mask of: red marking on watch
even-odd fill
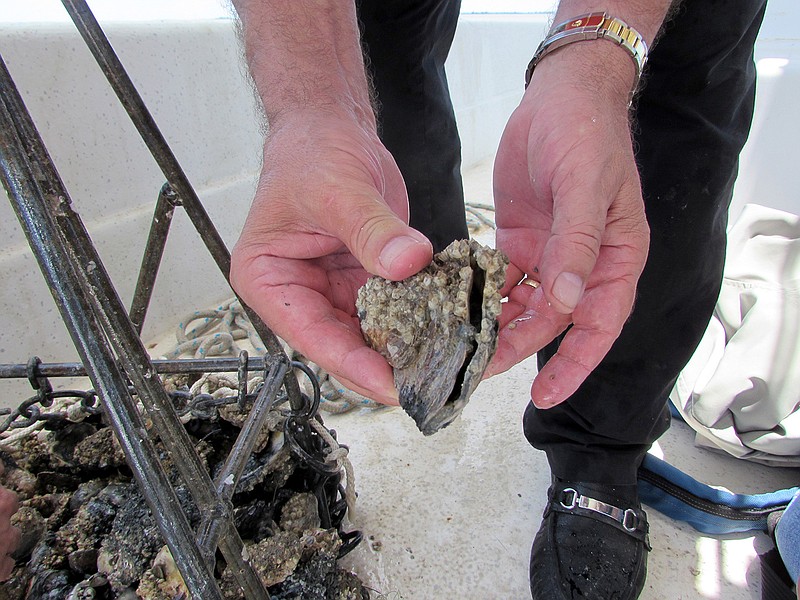
[[[571,22],[565,27],[565,31],[582,27],[596,27],[602,24],[605,17],[601,13],[596,15],[592,15],[588,17],[577,19]]]

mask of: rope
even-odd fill
[[[27,427],[14,430],[8,430],[2,434],[2,438],[0,438],[0,448],[10,448],[15,447],[18,441],[23,441],[33,434],[35,432],[43,428],[45,423],[42,421],[37,421],[37,422]]]
[[[183,318],[177,327],[176,333],[177,345],[163,356],[169,359],[175,359],[190,353],[196,358],[203,358],[211,356],[237,356],[241,350],[236,341],[247,340],[256,352],[262,354],[266,351],[258,335],[238,300],[232,299],[211,310],[194,311]],[[300,361],[309,366],[316,375],[320,383],[321,393],[320,409],[331,414],[341,414],[357,408],[379,409],[384,406],[347,388],[332,376],[288,346],[282,339],[281,343],[290,359]],[[236,384],[224,386],[236,390]],[[200,381],[209,382],[213,380],[205,378]],[[305,387],[303,380],[300,387]],[[310,389],[303,389],[307,394]]]
[[[351,462],[348,456],[349,451],[347,448],[340,446],[336,440],[331,434],[326,427],[317,420],[312,418],[308,421],[314,430],[321,436],[328,446],[328,451],[326,451],[325,462],[335,464],[338,470],[344,470],[346,478],[344,495],[350,519],[352,521],[354,517],[356,499],[354,470]]]
[[[227,374],[210,373],[206,373],[190,387],[189,392],[193,397],[199,394],[206,394],[211,395],[214,399],[227,398],[238,395],[238,384],[236,380],[230,378]],[[248,379],[247,390],[255,389],[259,384],[263,382],[263,377],[259,376]]]
[[[471,202],[464,203],[467,219],[467,224],[470,231],[474,233],[478,231],[484,226],[493,229],[497,229],[494,220],[483,215],[481,211],[486,211],[494,213],[495,209],[493,205]]]
[[[176,332],[177,344],[164,358],[174,359],[191,352],[195,358],[203,358],[209,356],[239,355],[240,350],[236,340],[248,340],[257,353],[264,354],[266,350],[238,300],[232,299],[222,304],[216,309],[199,311],[195,311],[185,316],[178,325]]]

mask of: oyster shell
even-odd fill
[[[503,285],[508,260],[502,252],[484,246],[473,240],[457,240],[434,256],[432,263],[417,274],[399,283],[372,276],[359,291],[356,304],[363,333],[368,344],[383,355],[394,368],[394,378],[402,407],[412,417],[423,434],[430,435],[451,423],[462,411],[480,381],[484,371],[497,346],[498,316],[501,309],[500,289]]]

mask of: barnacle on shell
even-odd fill
[[[360,290],[356,303],[363,333],[368,344],[383,355],[392,366],[401,405],[425,435],[430,435],[451,423],[461,412],[480,381],[483,373],[497,346],[497,318],[501,309],[500,289],[503,285],[508,260],[502,252],[481,245],[473,240],[457,240],[434,256],[432,263],[415,275],[397,283],[373,276]]]

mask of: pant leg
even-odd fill
[[[741,149],[747,137],[753,113],[755,82],[753,46],[764,12],[766,0],[685,0],[651,53],[636,111],[634,143],[651,235],[650,253],[639,284],[635,307],[618,340],[596,370],[569,400],[555,408],[543,411],[529,405],[524,418],[525,435],[534,446],[546,451],[554,475],[581,480],[634,483],[636,470],[650,444],[667,429],[670,419],[665,403],[676,378],[698,344],[708,324],[719,293],[725,254],[727,215]],[[553,355],[558,344],[554,343],[539,353],[540,366]]]
[[[460,172],[461,146],[447,83],[444,66],[455,32],[460,8],[460,0],[360,0],[357,4],[366,56],[376,95],[381,139],[394,157],[406,182],[410,205],[410,225],[428,236],[437,252],[454,240],[468,237],[463,200],[463,190]]]

